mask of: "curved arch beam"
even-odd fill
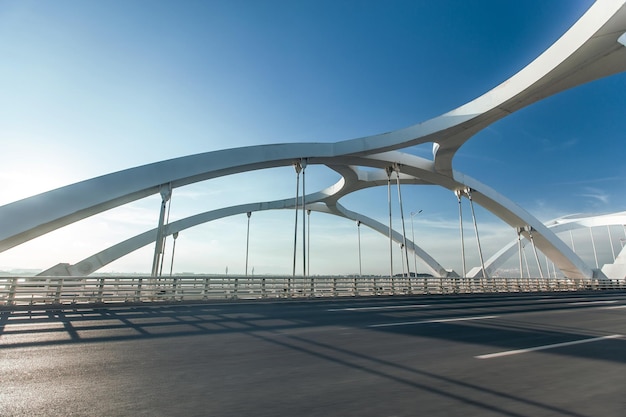
[[[457,150],[476,133],[498,120],[533,103],[570,88],[626,70],[626,47],[618,40],[626,31],[626,7],[624,1],[598,0],[589,9],[567,32],[543,53],[519,72],[496,87],[476,99],[440,116],[406,128],[378,135],[338,142],[335,147],[335,154],[364,154],[387,151],[429,142],[436,143],[435,161],[436,171],[452,175],[452,160]]]
[[[433,162],[416,156],[394,151],[374,155],[345,157],[343,158],[348,164],[375,167],[383,169],[393,163],[399,164],[405,174],[419,178],[428,183],[450,189],[451,191],[471,189],[473,200],[508,224],[513,228],[532,228],[534,241],[537,247],[557,265],[566,276],[573,278],[593,278],[594,272],[569,247],[537,219],[529,213],[510,200],[489,187],[462,173],[454,171],[452,178],[435,170]]]
[[[157,229],[155,228],[121,242],[80,261],[74,265],[60,264],[39,274],[43,276],[60,274],[71,276],[81,276],[88,275],[108,264],[140,248],[155,242],[157,238]],[[243,213],[282,209],[292,209],[296,206],[293,197],[276,201],[251,203],[209,211],[182,219],[168,224],[164,230],[165,235],[170,235],[195,226],[215,220]],[[346,182],[343,177],[340,181],[325,190],[305,196],[308,209],[338,216],[353,220],[359,220],[364,224],[374,230],[386,235],[388,231],[388,227],[377,221],[361,214],[350,211],[336,203],[335,196],[348,194],[344,186]],[[412,241],[407,240],[407,245],[409,249],[413,250],[435,276],[447,276],[448,272],[431,256]],[[356,168],[351,167],[343,169],[335,168],[352,178],[359,177],[359,173],[371,176],[371,172],[364,173]],[[392,229],[392,239],[398,243],[403,242],[403,236],[398,232]],[[373,181],[361,184],[359,189],[380,185],[378,178]],[[414,183],[419,180],[405,176],[401,179],[401,183]],[[330,207],[326,201],[331,201]]]
[[[158,193],[162,185],[169,184],[174,188],[218,177],[259,169],[287,166],[307,155],[331,156],[331,144],[306,144],[289,144],[263,145],[217,151],[177,158],[132,168],[83,181],[20,200],[0,207],[0,252],[71,223],[130,202]]]
[[[310,159],[351,155],[362,155],[429,142],[437,143],[434,164],[436,171],[452,178],[452,158],[461,145],[477,132],[510,113],[558,92],[598,78],[626,70],[626,49],[618,40],[626,30],[626,0],[598,0],[554,45],[514,76],[482,96],[452,111],[423,123],[388,133],[328,144],[317,143],[265,145],[217,151],[173,159],[133,168],[84,181],[34,196],[0,207],[0,252],[66,225],[104,211],[159,192],[160,185],[169,184],[173,188],[216,177],[257,169],[288,165],[294,160],[305,157]]]
[[[339,198],[357,190],[387,183],[387,176],[383,169],[394,164],[399,164],[403,173],[402,182],[439,185],[454,191],[472,188],[472,196],[475,201],[514,228],[532,228],[535,245],[558,266],[565,275],[572,278],[593,278],[593,271],[560,239],[537,219],[511,201],[485,185],[459,172],[454,173],[455,180],[435,171],[433,162],[416,156],[398,152],[388,152],[383,154],[361,157],[356,156],[341,158],[348,166],[341,167],[336,165],[331,167],[342,175],[342,180],[325,190],[305,197],[310,203],[323,202],[331,213],[358,220],[359,213],[350,212],[336,203]],[[256,203],[217,210],[192,217],[184,220],[197,224],[213,220],[218,217],[211,217],[219,212],[221,217],[261,209],[294,208],[294,199],[286,199],[268,203]],[[434,261],[430,262],[427,253],[420,253],[424,261],[440,275],[444,269]],[[360,170],[355,166],[367,166],[381,169],[373,172]],[[156,239],[156,232],[152,231],[142,235],[142,239]],[[170,226],[165,233],[169,234],[176,232]],[[383,226],[377,226],[384,232],[387,228]],[[336,162],[336,158],[332,158],[328,164]],[[151,242],[147,242],[138,247],[144,246]]]
[[[586,227],[606,226],[615,225],[622,225],[626,224],[626,212],[619,212],[610,214],[595,216],[583,216],[573,215],[560,218],[548,222],[544,225],[555,234]],[[493,273],[514,255],[517,251],[517,239],[514,239],[497,252],[485,262],[485,269],[488,276]],[[476,270],[473,274],[467,274],[472,278],[482,276],[482,271]]]

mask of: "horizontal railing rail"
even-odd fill
[[[136,302],[282,298],[311,297],[325,297],[427,294],[454,294],[596,290],[626,290],[626,282],[614,280],[575,280],[563,278],[438,278],[434,277],[328,276],[300,277],[266,276],[209,276],[193,275],[164,277],[134,276],[37,277],[22,277],[18,276],[0,277],[0,306],[52,304]]]

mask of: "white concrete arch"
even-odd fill
[[[516,74],[476,99],[440,116],[406,128],[382,134],[339,142],[335,146],[334,154],[368,154],[400,149],[409,146],[430,142],[436,143],[435,161],[436,171],[452,175],[452,159],[459,148],[476,133],[498,120],[533,103],[570,88],[613,74],[626,70],[626,49],[619,39],[626,31],[626,2],[622,0],[598,0],[589,9],[567,32],[542,54]]]
[[[174,188],[222,176],[259,169],[287,166],[307,155],[331,156],[331,144],[302,143],[304,144],[286,144],[264,145],[210,152],[167,160],[120,171],[66,186],[11,203],[0,207],[0,252],[79,220],[151,195],[159,193],[161,186],[169,184]]]
[[[392,164],[401,164],[404,175],[403,180],[407,181],[407,174],[411,176],[418,182],[442,186],[452,191],[469,187],[474,190],[474,200],[513,227],[531,226],[536,231],[535,238],[536,245],[566,274],[574,278],[588,278],[593,276],[593,271],[565,245],[537,220],[524,210],[486,186],[460,173],[454,173],[454,178],[435,171],[434,163],[426,159],[398,152],[388,152],[381,154],[361,157],[357,156],[327,157],[308,158],[309,163],[319,163],[331,166],[346,165],[377,167],[383,170]],[[352,167],[352,180],[347,183],[341,181],[325,194],[311,196],[311,203],[317,199],[329,197],[329,206],[339,198],[351,192],[371,186],[368,182],[375,184],[386,184],[387,176],[381,172],[365,172]],[[248,164],[240,163],[234,169],[223,163],[215,169],[205,173],[202,177],[207,176],[213,177],[258,169],[261,164],[267,166],[279,166],[291,164],[295,158],[283,158],[273,161],[263,161],[259,155],[249,156]],[[187,165],[183,163],[190,157],[175,159],[178,176],[172,183],[172,187],[202,180],[197,175],[193,177],[182,175],[198,170],[195,165]],[[126,194],[125,199],[131,198],[136,199],[143,195],[147,190],[158,191],[157,180],[150,179],[146,172],[153,172],[158,163],[136,168],[142,173],[141,180],[152,183],[151,188],[145,188]],[[77,186],[79,190],[84,190],[85,183],[111,181],[105,176],[56,190],[56,197],[65,196]],[[98,205],[94,205],[89,209],[102,211],[107,205],[115,204],[120,205],[121,198],[107,201],[100,194],[91,197],[97,201],[105,200]],[[45,226],[57,223],[57,227],[70,219],[87,217],[85,213],[90,210],[83,210],[57,219]],[[39,199],[49,193],[45,193],[16,203],[41,203]],[[282,145],[261,147],[269,150],[286,151]],[[40,226],[28,231],[42,234],[46,227]],[[203,157],[215,157],[215,153],[199,155]],[[109,174],[119,180],[119,173]],[[24,233],[11,239],[24,238]],[[247,151],[260,147],[242,148]],[[71,205],[66,204],[65,209],[71,209]],[[368,181],[363,181],[364,176]],[[344,174],[349,171],[343,170]]]
[[[133,168],[84,181],[11,203],[0,207],[0,252],[66,225],[104,211],[159,192],[161,186],[168,185],[173,188],[226,175],[258,169],[289,165],[295,160],[306,157],[311,163],[347,165],[352,157],[384,162],[381,152],[428,142],[436,143],[433,161],[421,162],[406,172],[431,183],[453,189],[463,186],[472,188],[474,200],[514,227],[522,224],[529,225],[539,233],[534,234],[537,246],[558,265],[563,272],[574,277],[590,277],[592,271],[542,224],[520,208],[482,184],[453,171],[452,159],[457,150],[477,132],[505,116],[539,100],[564,90],[602,77],[626,70],[626,50],[622,42],[626,28],[626,0],[598,0],[560,39],[526,67],[502,84],[474,100],[434,119],[392,132],[333,143],[296,143],[255,146],[211,152],[168,160]]]
[[[626,224],[626,212],[613,213],[600,215],[571,215],[552,220],[545,223],[546,227],[555,234],[577,229],[601,226],[620,225]],[[485,269],[488,276],[493,273],[518,252],[517,239],[514,239],[503,247],[485,262]],[[470,277],[478,277],[482,275],[482,270],[476,269],[467,274]],[[535,239],[535,234],[532,238]],[[526,239],[527,235],[523,237]]]
[[[548,257],[570,278],[590,278],[594,276],[594,271],[581,260],[568,246],[537,219],[525,210],[504,196],[482,183],[462,173],[454,171],[452,178],[437,171],[432,161],[408,154],[394,151],[375,155],[344,157],[343,160],[350,165],[356,165],[383,168],[392,164],[399,164],[403,173],[420,179],[426,183],[441,186],[452,191],[471,189],[473,201],[480,205],[498,217],[514,229],[522,227],[531,227],[535,244]],[[527,237],[529,232],[524,232]]]
[[[482,96],[446,114],[413,126],[388,133],[333,143],[299,143],[257,146],[217,151],[168,160],[113,173],[74,184],[31,197],[0,207],[0,252],[63,226],[117,206],[157,193],[161,185],[171,183],[173,188],[191,183],[247,170],[287,165],[295,158],[333,157],[354,154],[362,155],[429,142],[436,142],[435,168],[439,172],[452,176],[452,158],[457,149],[475,133],[497,120],[527,105],[571,87],[608,75],[626,70],[626,48],[617,40],[626,30],[626,0],[599,0],[554,45],[514,76]]]
[[[322,191],[308,195],[305,199],[312,208],[362,222],[381,233],[388,231],[387,227],[363,215],[348,210],[338,204],[340,198],[353,192],[366,188],[387,184],[386,168],[393,165],[399,166],[402,172],[401,182],[405,184],[429,184],[442,186],[453,191],[471,188],[474,201],[487,209],[507,223],[514,229],[532,227],[535,244],[570,278],[592,278],[594,273],[568,246],[538,220],[511,201],[485,185],[461,173],[455,172],[455,180],[435,171],[432,161],[412,155],[399,152],[387,152],[382,154],[362,157],[357,156],[328,159],[336,165],[328,165],[342,175],[342,179],[332,186]],[[74,269],[68,269],[69,273],[88,274],[112,261],[154,241],[156,237],[156,229],[130,239],[79,262]],[[168,235],[189,227],[219,218],[251,211],[291,208],[295,207],[293,198],[263,203],[255,203],[225,208],[204,213],[170,224],[166,230]],[[411,241],[409,248],[414,249],[434,275],[441,276],[447,274],[444,268]],[[394,230],[393,237],[398,242],[402,241],[402,236]],[[379,168],[375,171],[363,171],[359,166]],[[344,160],[345,166],[337,165],[339,159]],[[326,207],[321,210],[316,203]],[[321,158],[317,161],[322,164],[325,160]]]
[[[136,250],[155,242],[157,235],[157,229],[155,228],[121,242],[82,260],[73,265],[67,264],[59,264],[39,274],[41,276],[83,276],[88,275],[124,256]],[[235,215],[268,210],[293,209],[293,205],[280,207],[280,201],[266,203],[252,203],[214,210],[196,215],[170,223],[165,230],[166,235],[170,235],[198,225],[204,223]],[[323,203],[313,203],[306,208],[314,211],[338,216],[353,220],[359,220],[363,224],[380,233],[386,235],[389,227],[364,215],[350,211],[337,204],[332,210]],[[407,239],[407,247],[416,253],[426,266],[430,273],[436,276],[447,276],[448,272],[424,250],[411,241]],[[393,229],[391,238],[398,243],[403,241],[402,234]]]
[[[337,203],[338,198],[356,190],[382,185],[387,183],[387,177],[385,171],[375,172],[365,172],[355,167],[332,167],[338,172],[344,176],[335,184],[322,191],[310,194],[305,197],[307,209],[334,215],[361,222],[365,225],[384,235],[388,234],[388,226],[362,214],[348,210]],[[157,235],[156,228],[125,240],[86,258],[73,265],[61,263],[42,272],[40,276],[82,276],[91,274],[106,265],[138,249],[156,241]],[[222,208],[205,212],[173,222],[165,226],[164,234],[168,236],[192,227],[215,220],[244,213],[270,210],[289,209],[295,209],[295,198],[288,198],[269,202],[258,202]],[[448,272],[428,253],[411,241],[407,239],[407,247],[416,253],[431,273],[435,276],[447,276]],[[401,179],[401,184],[416,184],[423,182],[418,179],[403,175]],[[403,237],[398,231],[392,230],[392,239],[398,243],[403,242]],[[359,185],[345,186],[358,181]],[[302,196],[297,203],[302,205]],[[347,175],[348,181],[344,180]]]

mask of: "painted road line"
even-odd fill
[[[602,307],[602,309],[621,309],[626,308],[626,305],[620,305],[618,306],[612,306]]]
[[[539,301],[561,301],[582,300],[590,300],[590,298],[588,297],[562,297],[546,296],[542,296]]]
[[[480,359],[488,359],[519,354],[562,347],[574,345],[594,342],[609,339],[614,339],[624,337],[620,334],[614,334],[614,335],[592,338],[560,343],[527,348],[493,353],[475,356],[475,358]]]
[[[562,302],[571,301],[586,301],[591,300],[587,297],[566,297],[562,298],[554,297],[542,297],[542,298],[537,300],[537,301],[542,302],[553,302],[558,301]]]
[[[371,328],[410,325],[420,324],[437,323],[453,322],[462,321],[479,320],[497,318],[498,316],[491,315],[493,316],[483,316],[463,317],[440,319],[425,320],[406,322],[401,322],[389,323],[377,324],[366,326]]]
[[[382,306],[360,307],[337,308],[331,309],[326,310],[330,312],[343,311],[373,311],[377,310],[396,309],[401,309],[418,308],[429,307],[432,305],[419,304],[417,305],[404,305]]]
[[[616,300],[605,300],[601,301],[594,301],[578,302],[574,302],[566,303],[569,305],[583,305],[602,304],[610,304],[615,303],[618,301]]]

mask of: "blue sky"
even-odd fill
[[[586,0],[468,1],[193,1],[181,2],[139,1],[0,2],[0,81],[1,205],[57,187],[126,168],[190,154],[250,145],[291,142],[332,142],[402,128],[449,111],[493,88],[525,66],[563,34],[593,2]],[[495,123],[462,146],[454,161],[455,168],[494,188],[542,220],[573,213],[622,211],[626,205],[626,168],[623,162],[626,97],[626,75],[620,74],[556,95]],[[46,268],[59,262],[74,262],[155,225],[160,201],[155,197],[104,213],[0,254],[0,268]],[[280,168],[197,184],[173,191],[171,220],[203,211],[246,202],[293,196],[296,178],[292,168]],[[205,272],[244,272],[245,215],[214,222],[180,234],[174,271]],[[417,241],[447,268],[460,269],[456,197],[437,187],[403,187],[404,212],[424,211],[414,218]],[[314,213],[312,221],[311,273],[349,273],[358,270],[355,226],[350,222]],[[293,218],[292,212],[256,213],[252,220],[250,265],[259,273],[291,273]],[[386,273],[387,239],[363,230],[364,273]],[[386,222],[386,188],[355,193],[341,203]],[[491,214],[478,210],[479,229],[490,251],[516,235]],[[105,271],[150,271],[152,248],[146,248],[108,266]],[[333,184],[338,176],[324,167],[312,167],[307,172],[308,192]],[[419,147],[407,151],[427,157],[431,150]]]

